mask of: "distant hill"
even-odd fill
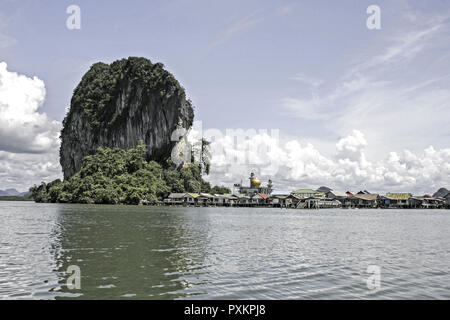
[[[7,189],[5,190],[0,190],[0,196],[12,196],[21,197],[25,196],[28,192],[20,192],[15,189]]]
[[[444,197],[450,193],[450,191],[448,189],[444,188],[440,188],[437,192],[432,195],[435,197]]]
[[[4,190],[0,190],[0,201],[22,201],[31,200],[30,195],[32,195],[28,192],[20,192],[15,189],[8,189]]]
[[[334,190],[330,188],[325,186],[321,186],[321,187],[316,190],[316,191],[321,192],[327,193],[328,192]]]
[[[33,201],[33,199],[29,197],[19,196],[0,196],[0,201]]]

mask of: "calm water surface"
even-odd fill
[[[0,202],[0,298],[9,299],[355,299],[450,299],[450,210],[331,210],[310,211],[278,209],[218,208],[182,208],[40,204],[28,202]],[[366,282],[368,265],[378,265],[381,269],[381,288],[376,291],[368,290]],[[78,265],[81,271],[81,290],[69,290],[66,285],[67,269],[71,265]]]

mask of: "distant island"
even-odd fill
[[[175,146],[184,141],[172,141],[172,134],[178,129],[190,129],[193,123],[194,113],[191,101],[186,98],[185,90],[170,72],[164,69],[164,65],[160,63],[152,64],[149,59],[134,57],[107,64],[99,62],[94,64],[84,76],[74,91],[71,101],[70,108],[64,119],[61,134],[60,161],[65,181],[71,177],[80,170],[85,157],[96,153],[98,148],[119,148],[125,150],[137,147],[140,141],[146,146],[147,160],[152,160],[164,165],[171,156],[171,152]]]
[[[230,193],[228,188],[216,186],[212,187],[201,176],[209,173],[210,165],[206,154],[209,143],[202,138],[200,160],[191,159],[181,164],[174,163],[171,158],[172,152],[177,145],[187,146],[186,137],[180,136],[178,141],[173,141],[172,134],[181,129],[187,130],[192,126],[194,114],[191,101],[186,98],[184,89],[170,72],[166,71],[161,63],[152,63],[146,58],[132,57],[116,61],[111,64],[95,63],[83,77],[73,94],[70,108],[64,120],[61,136],[60,161],[64,176],[64,181],[58,180],[33,186],[30,191],[35,202],[113,204],[147,204],[160,202],[169,194],[175,192],[197,192]]]
[[[32,201],[31,194],[30,192],[20,192],[15,189],[11,188],[12,189],[0,190],[0,201]]]
[[[209,142],[201,138],[199,159],[195,159],[191,151],[191,160],[176,164],[172,158],[174,150],[177,155],[190,146],[184,133],[173,139],[174,132],[189,130],[193,124],[194,110],[192,103],[186,96],[184,89],[171,73],[167,71],[161,63],[154,64],[145,58],[132,57],[107,64],[101,62],[94,64],[82,78],[72,96],[70,108],[64,119],[61,134],[60,160],[65,181],[57,180],[30,188],[30,197],[37,202],[54,203],[187,205],[204,206],[229,206],[305,208],[450,208],[450,192],[443,188],[433,195],[413,195],[409,193],[389,193],[385,195],[373,194],[365,190],[354,193],[347,191],[337,191],[323,186],[317,190],[307,189],[293,190],[290,194],[280,195],[272,194],[272,180],[264,187],[260,186],[261,181],[251,174],[249,188],[238,184],[239,192],[232,194],[231,189],[221,186],[211,187],[210,183],[204,180],[202,176],[209,174],[210,166],[208,154]],[[11,199],[20,195],[5,195]]]
[[[49,183],[43,183],[39,186],[35,186],[30,189],[32,196],[36,202],[65,203],[108,204],[155,204],[159,202],[171,192],[182,192],[229,193],[230,189],[216,186],[211,188],[210,184],[202,179],[201,168],[199,164],[192,163],[177,169],[165,168],[155,161],[147,161],[147,150],[145,145],[140,144],[136,147],[127,151],[117,148],[99,148],[96,154],[84,158],[81,170],[64,182],[59,179]]]

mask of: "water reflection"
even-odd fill
[[[185,293],[184,289],[195,284],[196,275],[203,273],[205,254],[202,248],[208,245],[208,229],[203,222],[201,229],[195,227],[195,219],[187,219],[183,208],[172,210],[169,215],[166,208],[107,206],[58,206],[57,222],[52,231],[52,249],[60,278],[60,298],[73,297],[73,293],[81,293],[81,299],[115,299],[123,297],[131,297],[135,299],[170,299],[183,297],[187,294],[195,294],[195,292]],[[70,290],[64,285],[68,275],[65,272],[70,265],[78,265],[81,270],[81,290]]]
[[[57,214],[53,206],[45,205],[35,209],[27,203],[0,202],[0,298],[15,299],[52,299],[54,295],[52,291],[58,287],[59,278],[54,271],[57,267],[49,249],[53,240],[50,234],[55,225],[55,218]]]
[[[332,210],[311,211],[276,209],[226,208],[183,208],[69,205],[0,202],[0,298],[27,299],[244,299],[349,299],[396,298],[407,299],[450,298],[450,216],[446,210]],[[368,265],[381,266],[381,289],[375,292],[368,290],[366,283]],[[66,285],[68,275],[66,271],[70,265],[79,265],[81,272],[81,290],[69,290]]]

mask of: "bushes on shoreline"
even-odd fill
[[[140,144],[135,148],[127,151],[117,148],[113,149],[107,148],[98,148],[97,153],[84,158],[81,170],[69,179],[64,182],[58,179],[48,184],[44,182],[39,186],[33,186],[30,190],[35,202],[62,203],[126,204],[138,204],[144,201],[153,203],[164,197],[171,192],[201,192],[228,193],[229,189],[216,186],[212,188],[209,183],[202,179],[200,165],[192,163],[177,170],[167,169],[155,161],[148,162],[146,158],[146,145]]]

